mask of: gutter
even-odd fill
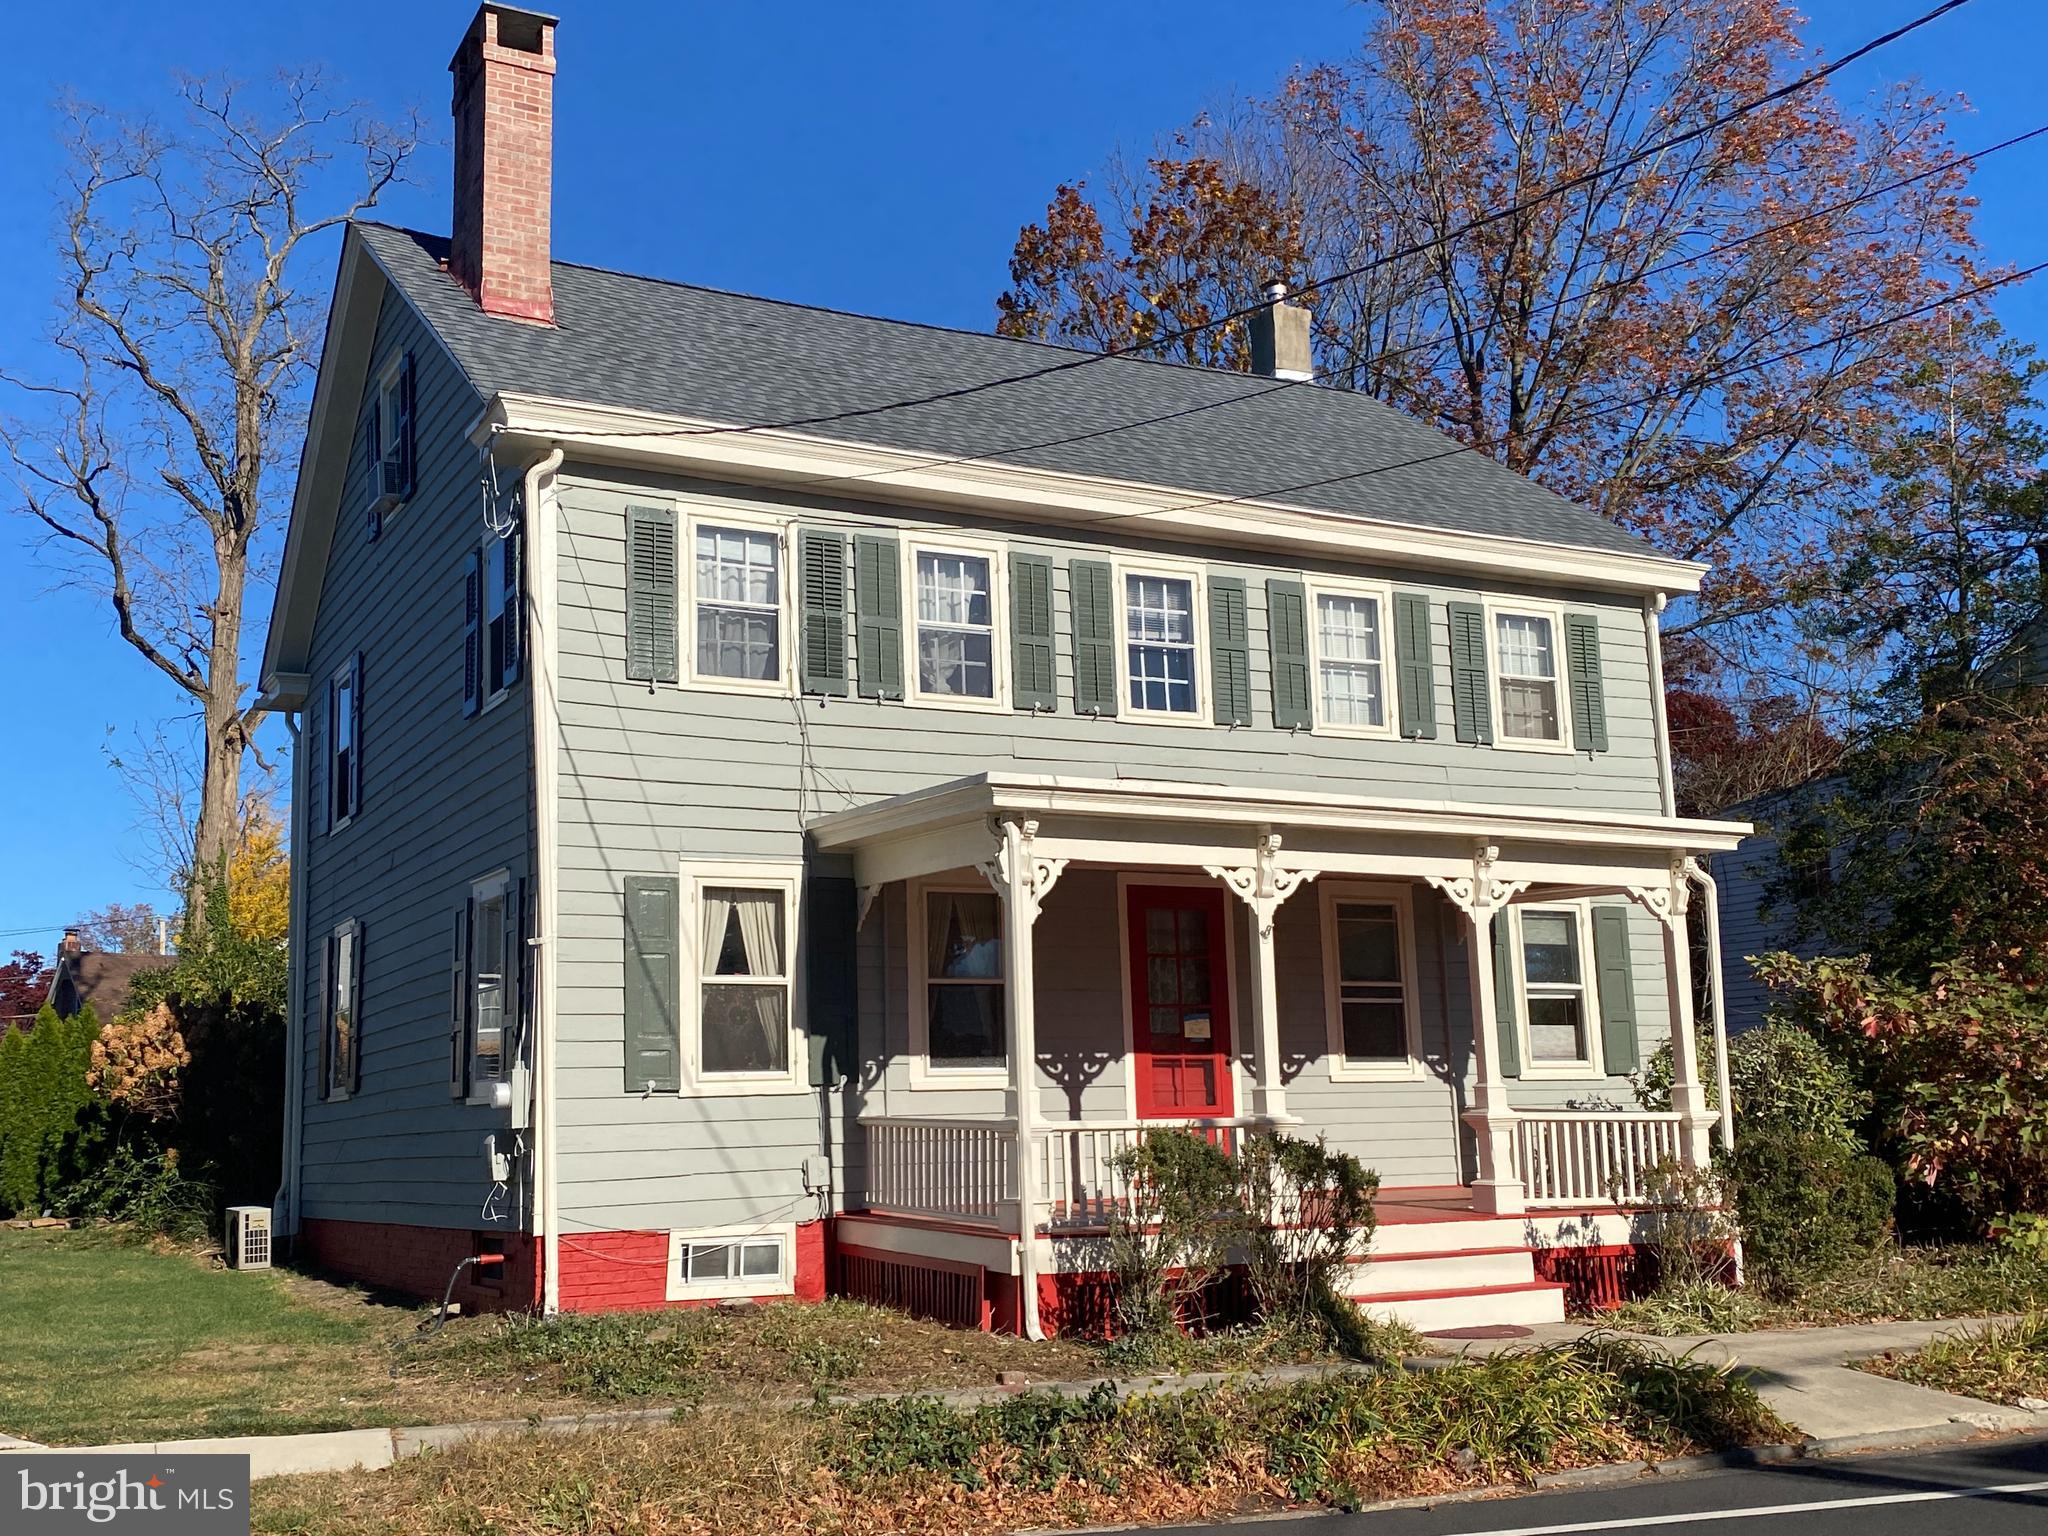
[[[531,695],[536,930],[529,942],[536,946],[539,972],[534,994],[533,1123],[538,1166],[533,1199],[533,1223],[541,1240],[541,1305],[544,1316],[559,1312],[560,1224],[558,1206],[555,937],[559,927],[558,772],[561,734],[556,642],[557,575],[554,478],[565,458],[561,448],[555,447],[525,471],[522,497],[528,555],[525,590],[528,654],[532,662]]]
[[[292,1237],[298,1233],[304,1087],[303,1078],[305,913],[306,789],[309,773],[305,759],[302,712],[281,711],[293,746],[288,907],[287,976],[281,1182],[272,1202],[279,1236]]]
[[[1662,665],[1660,616],[1666,605],[1666,594],[1660,593],[1643,600],[1644,623],[1651,692],[1652,715],[1663,809],[1667,818],[1676,816],[1671,742]]]
[[[1718,909],[1718,887],[1713,877],[1698,860],[1689,860],[1690,874],[1700,886],[1705,903],[1705,926],[1711,1007],[1714,1026],[1715,1070],[1718,1101],[1721,1144],[1724,1153],[1732,1151],[1734,1144],[1734,1120],[1731,1094],[1726,1023],[1723,1002],[1723,962]]]

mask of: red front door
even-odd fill
[[[1127,891],[1137,1108],[1140,1117],[1229,1117],[1232,1113],[1225,892],[1214,887],[1134,886]]]

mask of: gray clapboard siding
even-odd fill
[[[804,821],[823,812],[991,769],[1256,783],[1273,790],[1640,810],[1660,808],[1648,670],[1640,608],[1588,593],[1541,591],[1599,617],[1610,752],[1568,756],[1459,745],[1453,738],[1447,598],[1472,599],[1480,589],[1397,580],[1401,589],[1429,592],[1436,740],[1361,741],[1274,730],[1265,582],[1324,572],[1386,576],[1391,573],[1249,562],[1241,550],[1167,550],[1244,581],[1253,725],[1237,731],[1075,715],[1070,560],[1116,556],[1116,531],[1090,543],[1021,525],[977,528],[1052,562],[1057,710],[1038,718],[838,697],[823,703],[626,682],[624,506],[657,496],[718,498],[718,486],[571,464],[562,478],[558,642],[562,708],[558,982],[562,1213],[568,1231],[805,1220],[861,1190],[859,1114],[998,1114],[1002,1089],[911,1090],[907,1070],[908,910],[901,886],[880,893],[859,936],[861,1079],[845,1087],[738,1098],[622,1095],[623,879],[674,872],[681,859],[801,859]],[[1413,1084],[1333,1083],[1327,1068],[1318,900],[1309,886],[1281,911],[1281,1027],[1296,1112],[1399,1183],[1451,1182],[1458,1176],[1469,1035],[1463,960],[1429,891],[1417,893],[1424,1045],[1431,1071]],[[1041,919],[1040,1013],[1040,1110],[1052,1120],[1125,1114],[1123,1001],[1112,873],[1076,869],[1061,879]],[[852,502],[815,502],[843,533],[864,520],[885,531],[943,519]],[[1234,907],[1238,1045],[1247,1048],[1247,926]],[[1625,1094],[1607,1082],[1540,1085],[1528,1101]],[[831,1159],[834,1191],[825,1204],[804,1190],[804,1163]],[[1662,976],[1638,977],[1646,1032],[1664,1015]],[[804,507],[799,497],[746,492],[745,500]],[[861,666],[848,614],[849,666]]]
[[[416,360],[416,493],[369,541],[364,460],[369,400],[359,407],[356,441],[326,566],[310,669],[316,688],[353,652],[363,654],[362,801],[353,824],[330,835],[316,813],[307,846],[293,849],[306,878],[306,945],[312,954],[337,924],[352,917],[364,927],[361,1093],[343,1102],[319,1099],[320,966],[305,966],[302,997],[306,1027],[301,1216],[474,1228],[488,1188],[480,1137],[505,1122],[504,1113],[451,1102],[446,1085],[449,915],[473,879],[499,867],[525,873],[529,832],[528,722],[524,687],[481,716],[463,717],[463,572],[482,532],[474,451],[461,434],[481,403],[402,304],[386,298],[369,369],[370,389],[390,358],[410,348]],[[314,803],[326,795],[324,693],[315,691],[304,737]],[[524,1208],[525,1189],[515,1190],[500,1228],[516,1228]]]

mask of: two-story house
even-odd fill
[[[869,318],[551,260],[549,227],[555,22],[485,3],[455,57],[456,182],[450,239],[365,223],[348,230],[263,668],[266,697],[295,727],[292,1081],[280,1221],[304,1255],[364,1279],[435,1294],[464,1258],[468,1304],[594,1309],[842,1292],[1028,1333],[1082,1325],[1100,1296],[1099,1231],[1124,1196],[1116,1154],[1158,1125],[1280,1126],[1357,1152],[1386,1182],[1381,1231],[1353,1289],[1428,1326],[1561,1316],[1564,1288],[1619,1284],[1652,1163],[1705,1157],[1710,1121],[1691,1069],[1690,856],[1733,847],[1743,827],[1675,817],[1659,679],[1658,612],[1703,575],[1376,400],[1309,383],[1307,312],[1274,294],[1251,321],[1259,369],[1252,377]],[[1673,1113],[1635,1113],[1626,1075],[1668,1034],[1685,1041]]]

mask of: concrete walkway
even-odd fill
[[[1915,1350],[1934,1339],[2008,1319],[1963,1319],[1670,1337],[1627,1334],[1643,1343],[1711,1363],[1739,1365],[1770,1407],[1814,1441],[1839,1450],[1963,1437],[1988,1430],[2048,1429],[2048,1414],[1946,1393],[1853,1369],[1847,1363],[1889,1352]],[[1530,1340],[1474,1341],[1457,1351],[1489,1352],[1518,1344],[1567,1342],[1593,1330],[1577,1323],[1541,1325]]]
[[[1892,1350],[1911,1350],[1945,1334],[1983,1326],[1986,1318],[1670,1338],[1627,1335],[1671,1353],[1740,1366],[1779,1415],[1805,1433],[1810,1450],[1845,1451],[1958,1439],[1985,1432],[2048,1429],[2048,1413],[2009,1408],[1851,1370],[1846,1363]],[[224,1453],[250,1455],[252,1477],[387,1467],[403,1457],[485,1436],[534,1431],[563,1433],[598,1427],[624,1427],[669,1421],[676,1410],[665,1407],[522,1420],[78,1447],[44,1447],[0,1436],[0,1455],[101,1451],[171,1454]],[[1593,1330],[1583,1324],[1539,1325],[1527,1339],[1444,1341],[1438,1359],[1574,1340]],[[1122,1379],[1112,1383],[1121,1394],[1189,1390],[1245,1376],[1204,1373]],[[1091,1380],[963,1390],[933,1394],[956,1406],[968,1407],[1028,1390],[1086,1391],[1099,1384]],[[1318,1365],[1259,1372],[1253,1379],[1277,1383],[1361,1367]]]

